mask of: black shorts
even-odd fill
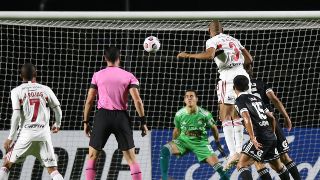
[[[259,148],[262,150],[256,150],[252,142],[250,140],[246,143],[245,143],[242,149],[242,153],[243,153],[249,156],[255,160],[255,161],[262,162],[268,162],[279,158],[279,154],[277,151],[277,140],[257,140],[258,142],[262,144],[262,148]]]
[[[277,138],[277,149],[279,154],[283,154],[288,152],[289,150],[289,145],[285,135],[284,134],[283,130],[280,126],[279,122],[276,120],[277,123],[276,132],[275,131]]]
[[[133,139],[133,132],[131,126],[131,122],[129,117],[126,111],[114,110],[99,109],[95,116],[93,127],[91,134],[89,145],[97,150],[102,150],[104,147],[111,133],[113,133],[118,143],[118,147],[121,151],[125,151],[135,147]]]

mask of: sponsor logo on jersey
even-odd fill
[[[260,124],[258,125],[263,126],[269,126],[269,122],[267,121],[262,121],[258,123]]]
[[[34,128],[43,128],[46,126],[43,124],[27,124],[23,126],[25,127],[23,128],[29,128],[27,129]]]

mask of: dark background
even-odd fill
[[[108,0],[60,0],[1,0],[0,10],[19,11],[35,11],[39,10],[52,11],[259,11],[264,10],[268,11],[287,10],[320,10],[320,1],[315,0],[291,1],[267,0],[255,0],[237,1],[233,0],[229,1],[223,0],[189,0],[190,2],[183,0],[112,0],[114,1]]]

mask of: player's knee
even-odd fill
[[[286,164],[292,161],[292,160],[287,153],[283,153],[285,154],[281,154],[280,159],[282,163]]]
[[[3,167],[8,168],[6,169],[10,170],[13,164],[12,162],[6,160],[6,161],[3,162]]]
[[[171,146],[169,144],[165,144],[161,149],[161,157],[169,157],[172,153],[171,154],[172,149],[171,151]]]
[[[57,170],[57,167],[48,167],[47,170],[49,174],[50,174],[56,170]]]

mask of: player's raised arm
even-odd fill
[[[140,97],[140,92],[139,94],[138,88],[134,87],[131,87],[129,91],[132,98],[133,99],[136,110],[138,112],[141,123],[141,127],[140,127],[142,132],[141,135],[144,136],[147,134],[148,130],[147,126],[146,125],[146,120],[145,116],[144,107],[143,103]]]
[[[285,126],[288,130],[289,131],[291,130],[292,126],[291,120],[283,104],[275,94],[272,90],[266,93],[267,96],[274,105],[280,112],[283,116],[284,116],[285,120],[284,122]]]
[[[215,48],[212,47],[203,52],[194,54],[190,53],[182,52],[177,55],[177,58],[191,58],[203,60],[213,60],[215,56]]]
[[[253,59],[251,55],[247,49],[244,48],[242,49],[241,50],[244,57],[245,62],[244,60],[244,66],[248,65],[246,64],[251,64],[253,61]]]

